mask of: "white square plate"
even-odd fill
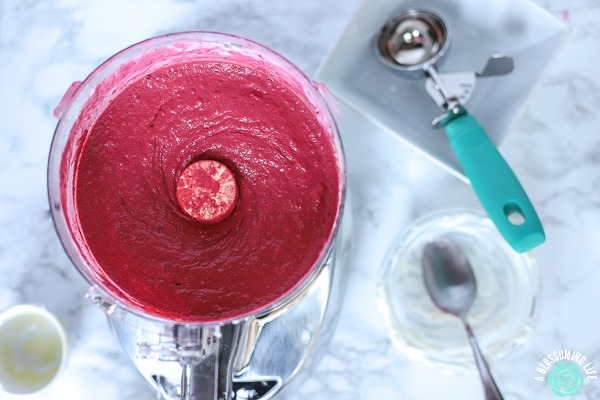
[[[545,10],[527,0],[429,0],[425,1],[383,0],[364,0],[317,74],[317,79],[325,83],[337,99],[346,103],[386,130],[395,134],[462,178],[462,170],[442,130],[434,129],[430,122],[442,112],[425,92],[425,80],[410,80],[383,64],[376,56],[374,44],[379,31],[388,19],[402,10],[410,7],[426,9],[442,15],[448,22],[453,35],[451,44],[445,59],[437,69],[442,73],[473,71],[481,70],[491,55],[500,53],[514,58],[514,71],[507,75],[477,79],[474,92],[466,107],[485,129],[494,143],[499,144],[509,130],[511,122],[519,115],[543,71],[566,37],[567,27]]]

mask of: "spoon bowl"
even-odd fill
[[[468,259],[449,238],[441,238],[435,241],[426,244],[423,251],[423,263],[425,284],[432,299],[437,306],[445,312],[465,318],[476,297],[476,283],[474,274]]]
[[[476,340],[473,331],[466,318],[468,312],[476,297],[476,280],[469,261],[457,245],[447,237],[440,237],[424,245],[422,262],[423,278],[428,293],[432,300],[441,310],[459,317],[465,328],[481,378],[484,389],[486,400],[502,400],[503,398],[493,378]]]

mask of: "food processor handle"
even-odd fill
[[[545,238],[544,230],[536,212],[526,193],[512,170],[489,138],[484,130],[473,116],[465,113],[449,120],[444,126],[450,144],[482,205],[507,242],[518,252],[525,252],[544,242]]]

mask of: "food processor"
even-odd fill
[[[48,170],[48,187],[51,210],[56,230],[66,252],[77,269],[91,285],[86,297],[106,313],[112,330],[134,366],[155,391],[157,399],[270,399],[287,389],[318,356],[316,349],[324,344],[331,335],[343,296],[350,244],[350,215],[346,192],[344,155],[326,90],[320,85],[312,81],[290,62],[269,48],[241,37],[213,32],[187,32],[156,37],[136,44],[111,57],[81,82],[74,83],[65,95],[55,113],[59,120],[50,151]],[[209,55],[214,58],[225,58],[238,53],[256,60],[279,73],[305,97],[330,133],[337,160],[340,184],[339,202],[333,230],[311,272],[299,281],[294,288],[276,301],[248,314],[208,323],[167,317],[147,312],[114,290],[92,267],[96,261],[87,245],[80,225],[73,186],[77,175],[77,163],[90,126],[120,88],[152,70],[167,65]],[[162,52],[160,58],[151,57],[158,49]]]

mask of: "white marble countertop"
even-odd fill
[[[46,160],[56,121],[51,112],[71,82],[83,79],[92,69],[115,52],[142,39],[164,33],[191,29],[224,31],[246,36],[276,48],[312,76],[358,5],[358,0],[249,1],[119,0],[5,0],[0,3],[0,273],[0,311],[16,303],[43,304],[63,321],[69,334],[70,352],[66,369],[52,385],[30,399],[154,399],[154,395],[127,362],[100,311],[82,298],[88,286],[68,260],[54,232],[46,197]],[[541,309],[531,340],[494,368],[495,376],[507,399],[557,399],[544,384],[535,380],[537,364],[551,351],[564,348],[577,349],[600,366],[600,326],[597,308],[600,277],[600,75],[598,71],[600,43],[600,4],[595,0],[538,0],[539,4],[570,25],[569,39],[542,79],[501,149],[527,190],[545,226],[548,241],[535,251],[542,275]],[[448,376],[405,359],[391,344],[375,306],[375,281],[384,253],[393,235],[419,216],[441,208],[458,206],[480,208],[469,187],[369,123],[345,120],[340,124],[347,153],[355,219],[356,247],[346,295],[337,329],[319,365],[291,399],[474,399],[483,398],[477,376]],[[600,383],[586,382],[577,399],[600,399]],[[397,197],[399,205],[393,210],[381,209],[381,198]],[[407,174],[407,163],[418,163],[419,174]],[[12,398],[0,392],[0,399]]]

